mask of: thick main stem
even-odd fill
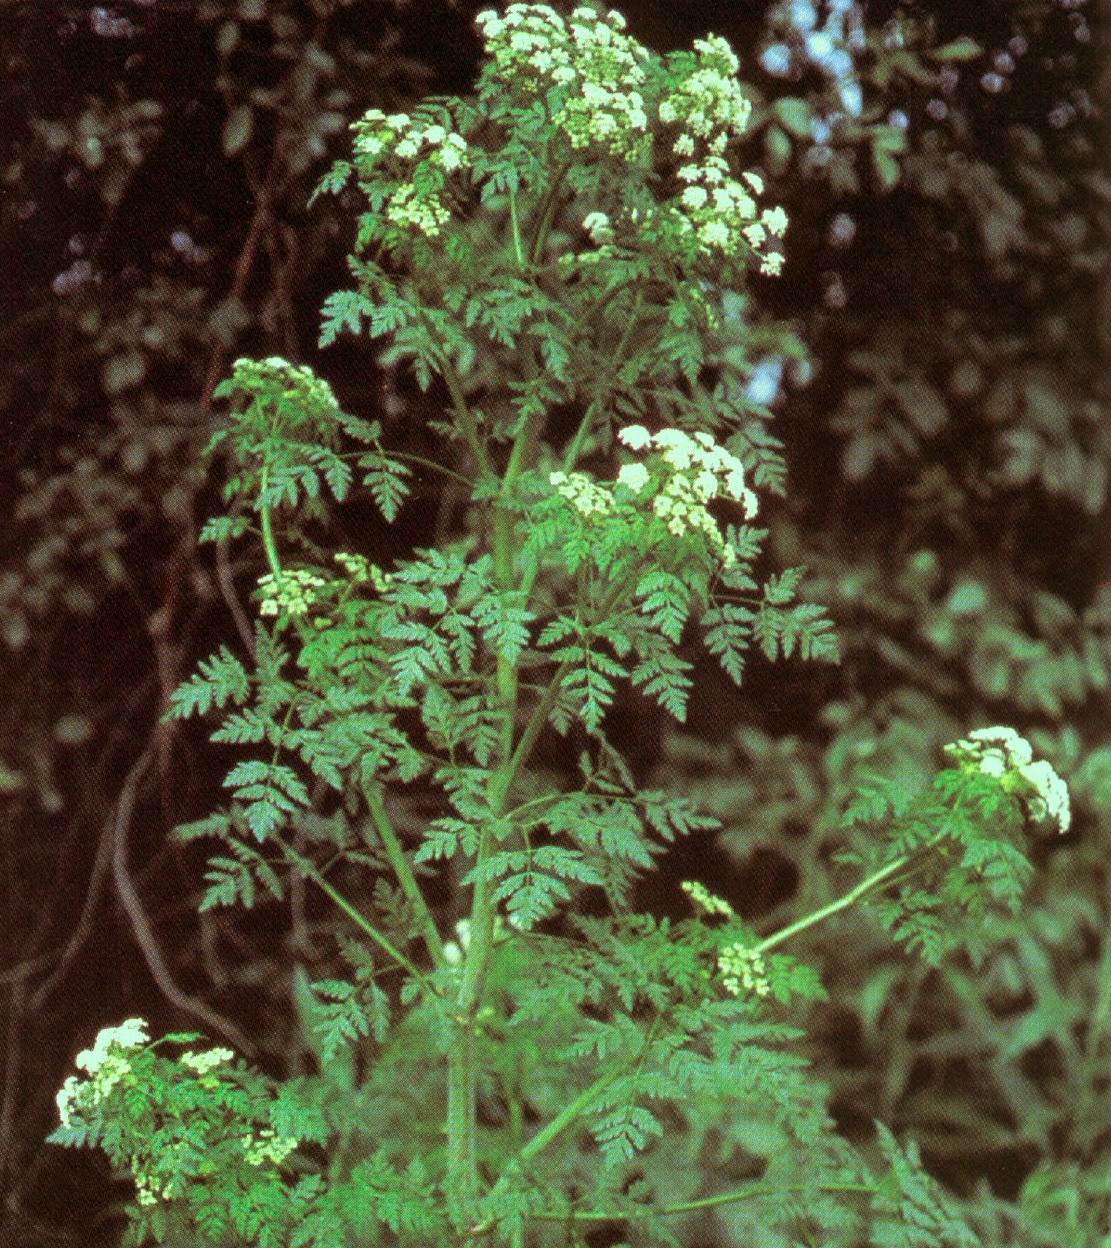
[[[455,1042],[448,1058],[447,1169],[451,1212],[459,1227],[471,1223],[478,1198],[476,1088],[477,1084],[477,1017],[483,999],[493,941],[495,911],[491,883],[484,870],[492,851],[492,826],[504,814],[513,782],[543,723],[535,726],[536,715],[515,749],[514,738],[518,691],[518,676],[515,662],[499,654],[496,663],[496,690],[502,716],[501,764],[491,778],[487,793],[488,821],[480,831],[475,867],[475,880],[470,919],[470,938],[458,998]],[[513,513],[509,504],[516,481],[524,467],[535,431],[531,421],[516,439],[494,507],[491,529],[495,581],[501,594],[514,590]]]

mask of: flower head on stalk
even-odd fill
[[[1008,726],[998,726],[971,731],[967,738],[944,748],[959,764],[982,774],[998,778],[1005,788],[1020,797],[1030,818],[1036,822],[1051,819],[1063,835],[1069,829],[1071,822],[1070,800],[1065,782],[1046,760],[1034,760],[1031,744]]]

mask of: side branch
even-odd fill
[[[443,944],[430,909],[402,848],[385,808],[380,791],[371,785],[363,784],[362,790],[376,831],[382,843],[388,860],[406,899],[412,907],[418,919],[426,946],[434,964],[438,967],[446,966]]]
[[[315,883],[351,921],[408,973],[425,991],[438,998],[442,998],[442,994],[423,972],[383,934],[325,878],[312,862],[305,858],[283,842],[278,841],[288,860],[304,875]]]
[[[948,833],[944,829],[923,846],[910,853],[904,854],[862,881],[847,893],[829,904],[809,914],[759,942],[754,948],[754,952],[765,953],[804,931],[833,916],[854,906],[869,894],[893,884],[904,872],[909,876],[924,865],[929,853],[947,837]]]

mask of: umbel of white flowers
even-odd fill
[[[638,424],[620,429],[617,439],[634,452],[653,452],[650,461],[622,465],[615,483],[596,482],[583,472],[551,472],[550,483],[583,517],[604,516],[615,511],[623,497],[651,502],[652,510],[674,537],[699,532],[727,566],[736,561],[735,551],[726,543],[707,505],[716,499],[725,498],[741,504],[746,519],[754,518],[759,504],[755,494],[746,486],[743,463],[724,447],[717,444],[710,434],[700,431],[691,436],[679,429],[667,428],[653,434]],[[615,487],[623,487],[624,495],[615,492]]]
[[[763,179],[752,170],[735,177],[725,156],[729,143],[745,134],[753,108],[736,77],[740,63],[725,39],[712,35],[694,41],[694,61],[683,74],[672,74],[661,89],[659,60],[626,33],[622,15],[580,5],[567,19],[546,4],[511,3],[503,14],[483,10],[476,17],[500,96],[517,101],[530,114],[536,101],[576,153],[592,148],[635,165],[649,159],[656,140],[669,145],[681,191],[651,208],[631,208],[613,222],[605,211],[590,211],[582,224],[598,250],[562,258],[565,264],[584,264],[607,255],[618,231],[693,241],[702,255],[756,256],[763,274],[777,275],[785,259],[777,246],[789,223],[782,207],[761,207],[756,200],[765,190]],[[481,165],[482,150],[456,130],[450,108],[437,120],[370,109],[354,124],[356,165],[363,179],[378,178],[376,214],[402,234],[438,236],[452,218],[452,184]]]
[[[71,1126],[75,1106],[83,1099],[94,1105],[105,1098],[119,1080],[129,1073],[131,1066],[124,1052],[149,1044],[148,1025],[143,1019],[129,1019],[118,1026],[105,1028],[98,1034],[93,1048],[79,1053],[74,1064],[89,1075],[89,1080],[82,1082],[75,1076],[68,1077],[56,1097],[62,1127]],[[81,1095],[83,1088],[87,1094],[84,1099]]]
[[[973,730],[967,738],[945,747],[945,751],[958,762],[974,767],[983,774],[996,777],[1008,787],[1012,787],[1025,800],[1030,817],[1038,823],[1050,817],[1062,835],[1070,828],[1071,818],[1069,795],[1065,783],[1049,762],[1042,760],[1034,761],[1031,744],[1006,725]]]

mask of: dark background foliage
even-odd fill
[[[1040,847],[1031,903],[981,965],[914,966],[860,915],[815,933],[802,953],[819,966],[833,1001],[807,1018],[809,1054],[829,1084],[841,1129],[866,1143],[873,1116],[919,1138],[928,1164],[977,1209],[986,1243],[1096,1244],[1108,1230],[1111,1016],[1111,732],[1111,509],[1108,505],[1111,174],[1101,108],[1109,103],[1107,0],[868,3],[863,115],[830,137],[819,116],[834,84],[803,57],[781,73],[773,51],[798,41],[774,5],[632,0],[623,9],[637,38],[662,52],[711,29],[732,39],[757,98],[750,152],[791,214],[786,275],[754,288],[766,352],[751,381],[790,460],[788,496],[769,511],[776,558],[810,565],[809,596],[830,606],[847,652],[841,668],[752,666],[740,695],[707,668],[682,734],[632,704],[615,712],[638,771],[686,788],[727,821],[723,835],[679,847],[640,899],[655,910],[681,909],[680,878],[700,877],[766,930],[834,895],[835,815],[861,766],[921,788],[947,742],[979,724],[1006,723],[1027,734],[1070,782],[1077,816],[1070,836]],[[169,692],[216,643],[242,640],[254,554],[197,547],[197,531],[218,498],[199,457],[219,416],[211,392],[238,355],[278,355],[316,365],[349,410],[383,419],[395,444],[416,450],[438,403],[350,338],[323,354],[315,349],[319,303],[343,282],[354,216],[345,200],[305,201],[361,111],[469,88],[477,65],[476,5],[439,0],[119,0],[114,5],[0,0],[0,239],[0,438],[6,469],[0,478],[0,884],[4,918],[0,956],[0,1242],[14,1245],[115,1243],[127,1184],[112,1185],[95,1160],[42,1145],[71,1056],[105,1023],[141,1013],[159,1030],[197,1026],[232,1039],[276,1075],[309,1063],[291,1004],[291,968],[311,959],[331,916],[295,889],[291,907],[196,916],[202,860],[167,838],[173,825],[210,810],[225,760],[195,731],[160,723]],[[390,555],[450,532],[458,500],[418,476],[414,501],[391,530],[349,507],[335,517],[349,547]],[[783,360],[782,322],[807,345],[807,359]],[[960,36],[976,41],[967,59],[929,54]],[[730,1158],[702,1159],[726,1175]]]

